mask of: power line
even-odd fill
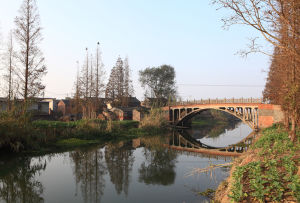
[[[210,87],[263,87],[266,85],[253,85],[237,84],[184,84],[180,83],[182,84],[176,84],[179,86],[195,86]]]

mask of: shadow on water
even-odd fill
[[[228,168],[215,169],[213,180],[208,173],[190,177],[184,177],[192,168],[204,168],[211,164],[222,164],[230,162],[232,158],[172,150],[168,146],[175,143],[179,144],[173,136],[184,134],[185,139],[195,143],[203,142],[207,145],[216,146],[215,143],[222,143],[224,147],[229,143],[228,139],[238,133],[243,126],[237,122],[236,128],[232,127],[214,129],[210,126],[211,130],[197,127],[180,132],[176,132],[163,136],[143,137],[127,142],[111,143],[79,149],[63,153],[51,154],[39,157],[0,157],[0,202],[125,202],[202,202],[208,200],[207,197],[196,195],[197,191],[204,191],[209,188],[216,188],[220,182],[228,176]],[[229,139],[236,143],[248,135],[243,134],[235,139]]]

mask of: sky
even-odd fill
[[[37,3],[41,20],[43,40],[41,45],[46,61],[48,72],[43,80],[46,85],[46,97],[62,98],[73,95],[77,68],[76,61],[82,64],[84,60],[86,46],[90,51],[95,51],[97,42],[100,42],[105,72],[106,72],[106,81],[119,55],[122,59],[128,56],[131,70],[135,96],[140,99],[144,99],[144,91],[138,80],[138,72],[148,67],[159,66],[165,64],[173,66],[176,72],[176,79],[178,90],[178,95],[184,100],[215,98],[256,98],[261,97],[270,63],[269,57],[261,54],[254,54],[244,58],[237,54],[240,50],[246,49],[249,39],[260,35],[256,31],[246,26],[236,25],[224,30],[222,26],[222,18],[231,14],[225,10],[218,10],[216,5],[212,5],[210,0],[91,0],[38,0]],[[14,21],[23,0],[0,0],[0,30],[4,43],[10,30],[15,28]],[[262,46],[268,46],[265,41],[261,41]]]

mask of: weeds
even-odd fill
[[[284,198],[290,196],[296,200],[300,201],[300,180],[296,173],[298,168],[299,160],[294,160],[294,156],[299,148],[299,143],[292,143],[288,137],[288,133],[278,126],[274,126],[274,127],[264,130],[263,135],[252,147],[259,150],[259,159],[264,156],[263,160],[248,163],[247,165],[237,167],[233,173],[233,183],[231,189],[231,194],[229,195],[236,203],[244,200],[249,201],[255,201],[264,202],[268,200],[276,202],[283,201]]]
[[[140,127],[148,129],[155,128],[167,128],[165,127],[169,124],[168,123],[165,117],[164,112],[160,109],[151,109],[149,114],[144,117],[140,123]]]

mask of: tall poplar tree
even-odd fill
[[[35,0],[24,0],[19,11],[19,16],[15,17],[15,22],[16,28],[14,32],[20,48],[17,54],[17,59],[21,65],[18,74],[21,86],[21,91],[20,93],[26,102],[28,98],[40,95],[45,88],[45,85],[42,84],[42,78],[46,73],[45,59],[39,47],[42,39],[40,23],[40,17],[38,13],[38,9]]]
[[[98,41],[97,45],[96,56],[96,65],[95,70],[96,68],[95,81],[95,96],[98,100],[100,96],[104,91],[104,86],[105,86],[103,82],[104,78],[103,79],[105,72],[104,74],[103,65],[104,67],[101,54],[100,45],[100,44]]]
[[[5,93],[7,96],[7,104],[8,102],[7,110],[11,110],[11,103],[13,98],[14,92],[13,90],[17,88],[14,84],[15,76],[15,69],[16,65],[15,60],[15,49],[13,39],[13,34],[14,33],[10,32],[9,36],[3,57],[4,65],[4,71],[5,71],[4,75],[5,83],[6,83],[5,87],[6,91]]]

